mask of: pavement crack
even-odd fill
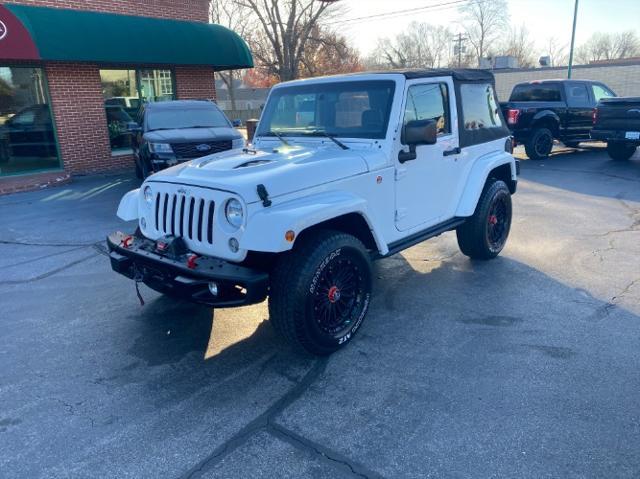
[[[14,285],[27,284],[31,283],[47,278],[72,267],[76,265],[84,262],[92,258],[96,257],[99,253],[93,253],[77,260],[66,264],[60,267],[29,279],[22,280],[18,280],[0,281],[0,286]]]
[[[324,461],[341,466],[352,475],[368,479],[371,478],[380,478],[384,476],[370,470],[363,465],[353,461],[338,452],[332,450],[298,434],[270,420],[267,429],[269,433],[297,448],[310,453]]]
[[[22,261],[16,263],[12,263],[4,266],[6,268],[24,265],[46,259],[72,252],[87,248],[87,246],[79,246],[75,247],[61,251],[56,252]]]
[[[25,246],[64,247],[88,247],[93,246],[97,242],[83,243],[58,243],[30,242],[24,241],[4,240],[0,240],[0,244],[9,245]]]
[[[281,412],[300,397],[316,380],[325,371],[328,359],[326,358],[321,358],[316,360],[309,370],[296,385],[276,401],[264,412],[246,425],[224,443],[215,449],[206,457],[190,469],[180,476],[180,478],[187,479],[198,477],[204,472],[243,444],[258,431],[266,430],[270,423],[271,419]]]

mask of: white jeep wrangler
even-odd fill
[[[139,188],[124,195],[118,210],[119,218],[138,221],[138,230],[130,235],[117,232],[108,237],[112,269],[160,292],[215,307],[230,307],[261,302],[269,295],[269,315],[276,330],[294,344],[314,354],[329,354],[348,342],[360,327],[370,305],[372,286],[371,259],[384,258],[454,228],[462,252],[472,258],[489,259],[498,255],[506,243],[512,216],[511,195],[516,191],[518,164],[511,154],[511,140],[495,97],[493,75],[482,70],[431,70],[358,74],[309,79],[279,84],[272,89],[250,148],[210,155],[151,175]]]

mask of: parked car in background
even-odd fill
[[[105,108],[111,147],[114,148],[127,148],[131,147],[131,136],[130,127],[135,123],[132,117],[121,106],[105,104]]]
[[[55,137],[51,115],[48,105],[44,104],[38,104],[23,109],[19,111],[5,122],[0,128],[0,162],[5,163],[12,157],[53,157],[57,156]]]
[[[590,138],[607,142],[607,151],[610,157],[615,160],[627,160],[631,158],[640,144],[640,97],[622,97],[618,98],[604,98],[598,103],[593,116],[593,127]]]
[[[118,97],[112,97],[105,100],[105,106],[115,106],[123,108],[131,117],[136,117],[141,105],[141,100],[137,97],[131,97],[122,96]]]
[[[136,173],[139,178],[145,178],[155,172],[178,163],[227,150],[244,148],[245,142],[239,130],[234,129],[229,120],[214,102],[203,100],[177,100],[173,101],[147,103],[141,108],[138,118],[138,125],[131,129],[134,133],[132,145],[134,152]]]
[[[541,80],[518,84],[513,88],[509,101],[500,104],[505,118],[517,144],[524,144],[527,156],[534,160],[547,158],[552,150],[554,139],[559,140],[567,146],[573,148],[577,147],[580,142],[590,140],[590,131],[593,124],[592,117],[597,102],[603,98],[616,97],[615,93],[603,83],[585,80]]]

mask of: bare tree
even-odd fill
[[[347,73],[363,70],[361,59],[358,51],[349,46],[347,39],[338,33],[332,32],[318,25],[313,30],[301,61],[300,73],[304,77],[311,77],[321,75]]]
[[[494,47],[499,36],[507,29],[508,23],[508,8],[506,0],[472,0],[460,7],[460,11],[463,17],[463,26],[466,32],[467,37],[475,52],[478,64],[479,64],[481,59],[487,56],[488,51]]]
[[[529,68],[535,66],[536,60],[533,55],[534,47],[534,42],[526,26],[524,24],[519,27],[511,27],[505,42],[502,48],[499,52],[502,55],[508,55],[516,58],[520,67]]]
[[[567,64],[568,60],[568,52],[567,54],[568,44],[566,43],[561,43],[557,37],[553,36],[548,39],[546,47],[546,51],[543,52],[543,55],[548,55],[550,58],[550,66],[563,66]]]
[[[637,35],[634,31],[628,31],[615,34],[596,32],[582,45],[576,51],[576,58],[578,62],[586,64],[595,61],[621,59],[636,56],[640,54],[640,42]]]
[[[251,14],[244,20],[250,23],[252,15],[256,20],[257,26],[252,32],[249,37],[254,56],[270,75],[274,75],[281,81],[291,80],[300,76],[302,62],[305,57],[305,50],[309,45],[314,28],[318,27],[321,21],[329,19],[332,11],[337,12],[334,2],[310,0],[233,0],[237,7],[246,9]]]
[[[249,32],[249,25],[246,19],[246,12],[236,4],[234,0],[210,0],[209,5],[209,21],[226,27],[243,37]],[[218,76],[224,83],[227,88],[232,110],[236,111],[236,85],[243,76],[242,70],[225,70],[216,72]]]
[[[381,68],[436,68],[448,65],[450,61],[450,49],[452,38],[451,30],[441,26],[435,26],[425,23],[413,22],[408,25],[407,30],[391,38],[385,38],[379,39],[373,54],[367,61],[369,66]]]

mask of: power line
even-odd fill
[[[352,18],[325,23],[328,25],[352,23],[358,23],[365,20],[386,17],[400,16],[410,14],[415,12],[436,9],[439,7],[451,8],[453,6],[460,6],[460,4],[468,3],[472,0],[454,0],[452,1],[429,5],[422,7],[418,7],[410,9],[392,11],[384,13]]]

